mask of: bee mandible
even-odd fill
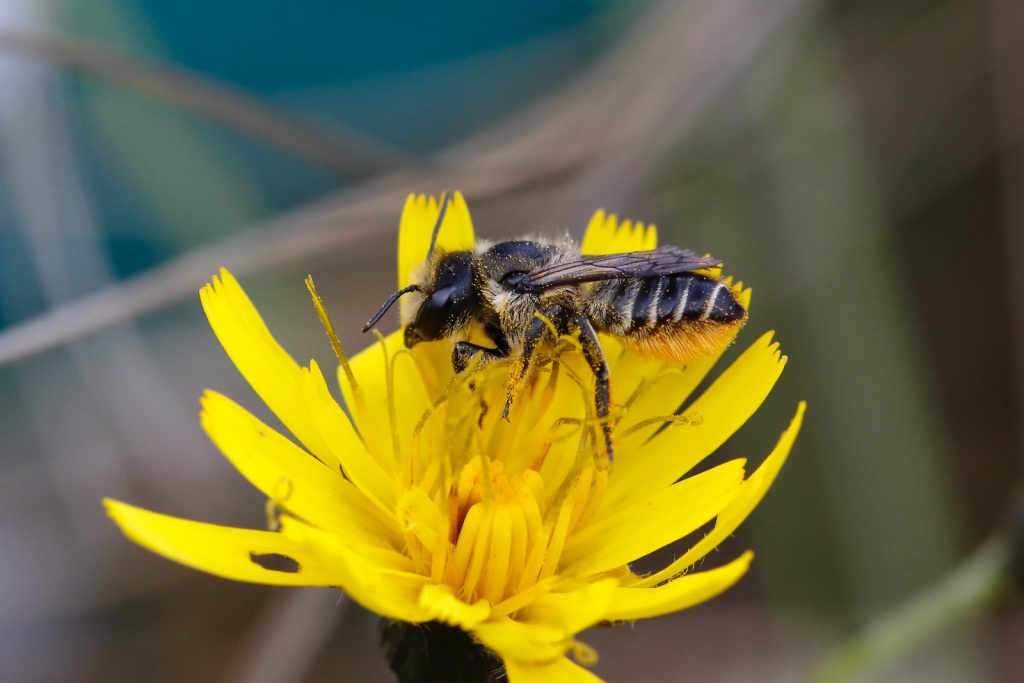
[[[477,356],[477,367],[506,358],[514,358],[502,417],[507,419],[519,383],[526,377],[538,345],[556,342],[557,336],[577,334],[583,355],[595,376],[595,406],[610,460],[613,456],[609,367],[598,338],[599,332],[614,336],[629,350],[681,366],[718,351],[730,344],[748,317],[732,288],[712,270],[720,261],[669,245],[652,250],[604,255],[584,255],[570,239],[535,238],[492,243],[479,241],[472,250],[445,252],[434,247],[451,197],[445,192],[426,260],[412,284],[395,292],[362,329],[368,332],[400,297],[409,295],[410,303],[403,315],[405,345],[411,348],[420,342],[453,339],[452,364],[456,373],[462,373]],[[482,330],[494,347],[482,346],[465,340],[474,329]]]

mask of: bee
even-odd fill
[[[450,197],[446,192],[432,236],[428,256],[412,284],[394,293],[362,329],[368,332],[400,297],[408,295],[411,300],[403,315],[405,345],[410,348],[421,342],[453,339],[452,363],[455,373],[463,373],[476,358],[476,368],[508,357],[514,360],[502,417],[507,419],[519,383],[526,377],[538,346],[555,342],[560,335],[578,335],[581,350],[596,379],[594,403],[610,460],[612,453],[610,370],[597,335],[606,332],[640,355],[683,365],[729,346],[748,316],[732,288],[712,271],[720,261],[669,245],[652,250],[604,255],[583,255],[571,239],[532,238],[495,243],[479,242],[473,250],[445,252],[434,248]],[[483,346],[466,340],[474,330],[481,330],[494,346]]]

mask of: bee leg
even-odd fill
[[[501,328],[493,324],[489,324],[483,329],[495,344],[495,348],[490,348],[464,341],[456,342],[453,349],[452,358],[453,368],[457,374],[461,374],[466,369],[477,354],[482,354],[476,367],[481,367],[494,361],[506,358],[510,355],[511,351],[510,343]]]
[[[600,421],[610,462],[613,460],[612,427],[608,419],[610,411],[610,371],[595,330],[587,317],[580,314],[575,321],[580,331],[579,338],[584,356],[595,376],[595,404],[597,416]]]
[[[523,351],[511,370],[507,390],[507,399],[501,417],[507,421],[510,409],[520,384],[527,375],[535,348],[544,336],[550,332],[547,323],[539,318],[534,318],[524,338]],[[564,332],[560,327],[560,323],[564,317],[563,310],[560,306],[554,305],[542,311],[542,315],[556,326],[560,333]]]

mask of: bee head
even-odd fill
[[[405,343],[408,348],[422,341],[432,341],[448,336],[470,320],[476,301],[473,277],[471,252],[461,251],[445,254],[438,259],[426,281],[419,286],[420,298],[411,308],[405,331]]]
[[[404,339],[406,346],[410,348],[421,341],[431,341],[450,335],[469,321],[477,301],[473,279],[472,254],[469,250],[437,254],[435,250],[438,237],[451,197],[446,191],[442,197],[439,213],[433,229],[425,266],[428,275],[420,278],[421,282],[412,284],[394,293],[364,327],[363,332],[370,330],[400,297],[408,293],[418,294],[403,316],[406,327]]]
[[[448,336],[468,322],[476,305],[477,298],[473,282],[472,255],[468,250],[441,255],[430,267],[429,274],[421,282],[410,285],[394,293],[364,327],[363,332],[369,331],[402,295],[415,292],[416,296],[405,317],[405,345],[410,348],[421,341],[432,341]]]

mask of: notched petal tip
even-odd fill
[[[789,358],[781,352],[781,342],[774,339],[775,331],[771,330],[764,333],[747,351],[752,351],[755,347],[765,349],[773,359],[779,366],[780,371],[784,368]]]
[[[595,255],[651,250],[657,247],[657,231],[655,226],[627,219],[620,222],[616,213],[607,213],[604,209],[599,209],[592,217],[585,231],[581,246],[582,254]]]
[[[102,503],[107,513],[113,520],[117,521],[118,508],[124,503],[108,497],[103,497]]]
[[[791,422],[782,434],[773,450],[755,472],[750,475],[743,483],[740,493],[732,503],[719,514],[714,529],[684,554],[664,569],[637,582],[637,587],[654,586],[685,571],[720,544],[740,526],[757,507],[771,486],[786,461],[800,429],[806,406],[805,402],[801,401]]]
[[[437,197],[420,194],[408,196],[400,218],[399,229],[398,263],[399,288],[403,288],[410,284],[413,273],[422,265],[428,253],[434,227],[440,212],[440,205]],[[453,191],[437,239],[437,248],[446,252],[472,249],[475,239],[470,212],[461,192]],[[400,301],[400,307],[404,310],[407,304]]]
[[[644,236],[645,246],[646,249],[651,250],[656,249],[658,244],[658,231],[655,225],[652,224],[647,227],[647,230]]]

